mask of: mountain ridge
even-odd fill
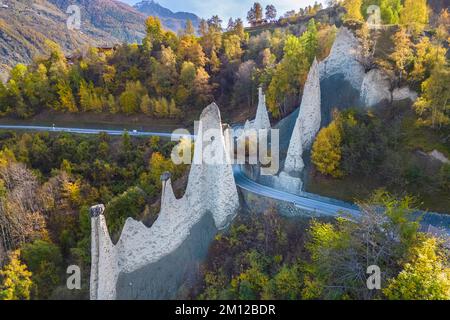
[[[68,30],[66,23],[69,15],[47,0],[34,0],[26,2],[14,0],[2,0],[3,5],[0,9],[0,74],[5,72],[18,63],[30,63],[34,57],[45,53],[45,44],[46,40],[51,40],[59,44],[65,52],[70,52],[89,45],[103,45],[115,43],[117,39],[106,32],[97,28],[86,21],[82,26],[82,32]]]
[[[5,81],[8,70],[18,63],[28,64],[37,56],[45,54],[45,43],[47,39],[58,43],[66,54],[79,50],[87,46],[110,46],[124,42],[129,43],[135,42],[140,43],[145,34],[145,20],[149,14],[159,16],[164,27],[176,31],[183,29],[188,18],[192,19],[195,27],[200,19],[193,14],[182,12],[175,13],[152,1],[143,1],[140,5],[146,8],[147,13],[139,11],[135,8],[123,2],[115,0],[0,0],[0,62],[0,80]],[[81,18],[81,30],[69,30],[66,24],[70,14],[65,13],[70,5],[76,5],[80,8]]]
[[[160,19],[164,27],[173,31],[183,30],[185,26],[188,19],[190,20],[195,28],[197,28],[199,24],[201,19],[196,15],[192,13],[183,11],[178,12],[174,12],[171,10],[162,6],[157,2],[153,0],[144,0],[135,4],[133,7],[138,11],[149,16],[158,16]]]
[[[76,5],[80,7],[81,11],[82,26],[87,22],[95,27],[108,33],[113,37],[121,41],[130,43],[135,42],[139,42],[145,35],[145,15],[139,12],[132,7],[120,1],[114,0],[46,0],[58,7],[61,11],[65,12],[70,5]]]

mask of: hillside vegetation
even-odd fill
[[[50,40],[57,43],[67,55],[90,46],[111,46],[123,43],[140,43],[145,35],[145,20],[148,15],[160,16],[165,27],[175,32],[184,29],[187,19],[191,19],[197,26],[200,19],[193,14],[185,13],[174,13],[154,2],[141,2],[140,6],[132,7],[122,2],[114,0],[78,0],[74,1],[64,0],[5,0],[1,2],[7,7],[0,8],[0,74],[3,81],[7,76],[7,71],[19,63],[31,63],[34,58],[46,54],[45,40]],[[67,29],[66,22],[70,15],[66,12],[70,5],[76,5],[80,8],[81,20],[81,31]]]
[[[157,118],[181,118],[187,114],[194,118],[208,103],[214,100],[231,113],[235,110],[254,108],[257,89],[261,84],[266,88],[269,107],[275,117],[285,116],[298,105],[300,93],[308,71],[315,56],[323,58],[329,53],[337,28],[310,20],[305,33],[298,37],[282,29],[271,32],[267,31],[251,37],[245,32],[242,21],[236,20],[224,32],[219,18],[215,16],[207,21],[203,20],[196,35],[192,24],[188,23],[183,33],[176,35],[170,31],[164,30],[158,18],[151,17],[146,20],[146,36],[141,44],[125,44],[108,51],[92,48],[81,53],[68,61],[60,47],[53,42],[46,42],[47,56],[37,59],[30,65],[18,65],[11,71],[9,81],[4,85],[0,85],[0,113],[20,118],[29,118],[45,110],[66,113],[106,113],[143,114]]]
[[[57,41],[66,52],[70,52],[88,45],[98,45],[116,42],[118,40],[106,32],[87,23],[83,25],[84,33],[72,32],[67,29],[66,23],[68,15],[53,4],[45,0],[21,1],[14,0],[6,2],[9,8],[0,8],[0,64],[3,70],[15,66],[18,62],[27,63],[31,63],[33,57],[44,54],[46,51],[45,43],[47,39]]]

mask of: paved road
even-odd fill
[[[277,200],[285,201],[290,203],[301,209],[315,212],[319,216],[326,216],[331,217],[344,216],[349,219],[356,221],[361,217],[361,213],[356,205],[350,204],[345,202],[316,195],[304,192],[304,196],[296,195],[278,190],[258,183],[248,178],[242,171],[239,166],[234,166],[233,169],[236,183],[240,188],[255,194]],[[412,214],[415,219],[420,218],[422,230],[438,236],[445,236],[450,237],[450,215],[428,212],[419,211]]]
[[[298,208],[315,212],[317,215],[330,216],[334,217],[344,212],[356,218],[360,217],[360,213],[356,206],[349,204],[342,203],[338,204],[324,201],[325,200],[312,199],[308,197],[296,195],[278,190],[258,183],[248,178],[242,171],[238,165],[233,166],[234,175],[236,183],[240,188],[258,195],[277,200],[285,201],[292,204]]]
[[[170,133],[141,131],[133,130],[129,131],[125,130],[116,130],[94,129],[74,128],[60,127],[38,126],[30,126],[8,125],[0,125],[0,129],[9,130],[22,130],[27,131],[50,132],[65,132],[79,134],[89,134],[96,135],[103,132],[109,135],[120,136],[127,132],[132,136],[150,137],[155,136],[167,138],[173,137],[178,138],[185,136],[183,135],[175,135]]]
[[[356,219],[361,215],[356,206],[335,200],[325,198],[315,195],[307,194],[307,196],[301,196],[292,194],[259,184],[245,176],[239,166],[233,166],[233,172],[237,186],[255,194],[277,200],[285,201],[291,203],[301,209],[309,210],[315,212],[319,215],[330,216],[336,216],[343,212],[349,214]],[[98,134],[103,132],[109,135],[119,136],[124,134],[125,130],[114,130],[92,129],[56,127],[36,126],[28,126],[0,125],[0,129],[13,130],[22,130],[48,132],[65,132],[79,134]],[[446,233],[450,234],[450,216],[432,213],[426,213],[423,220],[426,224],[446,229]],[[156,136],[167,138],[171,138],[173,135],[169,133],[157,132],[133,131],[128,131],[129,135],[145,137]],[[174,135],[174,137],[180,138],[184,135]]]

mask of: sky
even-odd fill
[[[239,17],[245,21],[247,13],[255,1],[256,0],[154,0],[161,5],[175,12],[180,11],[192,12],[203,18],[208,18],[216,14],[223,19],[225,23],[227,22],[230,17],[237,18]],[[275,5],[279,16],[283,14],[287,11],[295,9],[297,11],[303,7],[314,4],[315,0],[261,0],[259,1],[265,9],[266,5],[271,4]],[[120,0],[132,5],[140,1],[141,0]],[[326,3],[326,0],[318,0],[318,2]]]

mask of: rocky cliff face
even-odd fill
[[[129,275],[147,268],[162,267],[161,262],[165,259],[171,260],[170,256],[188,241],[190,247],[195,248],[196,238],[192,234],[194,226],[204,225],[207,230],[212,230],[209,221],[213,221],[215,230],[226,228],[235,215],[239,206],[239,200],[230,162],[226,148],[225,138],[222,132],[222,126],[218,107],[214,103],[205,109],[201,116],[195,145],[194,158],[185,195],[182,199],[176,199],[171,186],[170,179],[164,183],[161,205],[161,211],[158,218],[151,228],[147,228],[140,222],[130,219],[126,221],[121,237],[116,245],[112,244],[107,231],[104,215],[93,214],[92,219],[92,244],[91,299],[114,299],[118,297],[124,298],[124,291],[117,292],[125,288],[123,280]],[[153,281],[158,288],[158,277],[170,277],[163,268],[160,275],[146,275],[155,279],[146,279],[146,283]],[[151,289],[142,291],[139,286],[140,281],[135,281],[135,290],[127,289],[129,294],[137,295],[141,292],[158,292]],[[172,275],[176,282],[169,284],[174,288],[178,287],[184,277],[179,273]],[[199,238],[210,241],[215,233],[210,231]],[[163,297],[168,297],[176,293],[172,291],[164,293]],[[138,298],[157,298],[161,296],[138,296]],[[197,244],[201,248],[204,252],[205,244]],[[212,220],[203,217],[208,214]],[[117,281],[122,278],[120,287]],[[180,273],[185,269],[179,268]]]
[[[375,107],[395,101],[406,99],[415,100],[418,95],[407,88],[392,88],[391,80],[381,69],[373,69],[366,72],[364,66],[359,62],[360,42],[349,29],[342,27],[339,32],[334,43],[331,51],[329,57],[320,63],[320,72],[322,95],[322,126],[327,125],[332,119],[331,115],[334,108],[341,109],[358,106],[365,107]]]
[[[358,61],[359,44],[357,39],[350,30],[342,26],[337,35],[329,56],[324,60],[320,64],[321,99],[322,105],[322,126],[328,125],[332,119],[332,113],[335,108],[340,109],[348,108],[350,106],[356,106],[360,105],[360,90],[365,74],[364,68]]]
[[[389,78],[385,73],[378,69],[371,69],[365,76],[362,83],[360,92],[361,100],[364,106],[369,107],[375,107],[384,103],[390,103],[392,100],[391,83]]]
[[[364,67],[358,62],[359,41],[349,29],[343,27],[339,30],[329,56],[320,64],[320,75],[321,81],[323,81],[339,74],[343,75],[344,80],[348,81],[355,90],[360,90],[365,74]]]

